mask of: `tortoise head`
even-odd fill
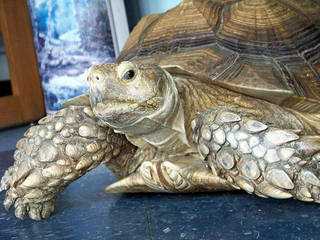
[[[95,115],[110,126],[117,130],[126,132],[124,129],[134,125],[138,122],[147,117],[151,119],[155,116],[158,121],[164,120],[170,112],[170,105],[175,105],[176,99],[178,94],[171,76],[167,72],[157,65],[144,64],[126,61],[119,63],[108,63],[97,66],[92,66],[88,71],[88,79],[90,87],[89,93],[91,105]]]

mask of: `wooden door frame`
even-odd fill
[[[45,115],[45,111],[44,102],[37,62],[34,45],[31,25],[29,13],[26,0],[0,0],[0,27],[2,34],[8,61],[12,91],[12,95],[10,96],[0,97],[0,128],[12,126],[37,120]]]

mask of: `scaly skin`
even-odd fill
[[[319,156],[320,138],[317,134],[317,124],[306,121],[289,109],[231,91],[198,79],[194,76],[172,75],[157,65],[129,62],[123,62],[119,64],[105,64],[93,67],[89,70],[88,79],[90,86],[90,101],[91,107],[71,106],[41,120],[39,126],[32,127],[26,134],[26,138],[18,142],[14,165],[8,169],[1,181],[1,190],[7,190],[4,204],[7,209],[14,203],[16,208],[15,215],[22,219],[27,211],[31,218],[37,220],[48,217],[54,211],[54,201],[57,194],[73,181],[101,163],[105,163],[117,176],[120,180],[106,188],[106,192],[188,192],[229,190],[240,189],[265,197],[287,198],[292,197],[306,201],[320,201]],[[107,125],[123,134],[116,134]]]
[[[164,151],[165,155],[159,158],[156,153],[153,159],[141,161],[141,165],[136,172],[122,181],[110,186],[106,191],[134,191],[138,185],[138,190],[176,192],[204,190],[198,182],[190,181],[195,173],[202,175],[204,179],[208,178],[204,165],[200,163],[201,157],[212,172],[211,177],[215,177],[218,181],[207,181],[209,191],[220,189],[213,187],[220,182],[226,189],[228,185],[265,197],[287,198],[292,197],[306,201],[320,201],[319,161],[320,138],[317,134],[318,124],[312,125],[313,121],[306,121],[296,112],[268,102],[243,95],[217,86],[211,85],[194,76],[178,75],[169,75],[157,66],[150,65],[145,66],[141,63],[123,62],[118,65],[110,64],[95,67],[91,72],[90,79],[92,92],[96,101],[94,108],[107,122],[111,121],[126,134],[127,129],[131,134],[142,137],[135,143],[142,144],[142,140],[154,144],[158,152]],[[141,134],[146,128],[136,120],[142,114],[132,107],[132,102],[137,105],[147,102],[155,96],[166,98],[168,92],[175,94],[178,100],[170,95],[171,102],[160,101],[149,113],[149,129],[153,129],[152,133]],[[112,98],[113,103],[111,115],[107,103],[111,95],[98,93],[101,87],[116,89],[123,96],[116,98]],[[171,120],[165,121],[164,114],[156,115],[160,109],[173,107],[171,103],[180,103],[184,114],[184,118],[179,117],[178,107],[171,109],[176,113],[172,116],[170,112],[165,116]],[[125,104],[125,98],[122,86],[128,86],[133,89],[130,96],[130,103]],[[109,118],[118,114],[124,116],[120,125]],[[181,133],[177,120],[184,120],[184,132],[177,136],[176,131]],[[132,70],[136,72],[131,79],[122,79],[126,72]],[[184,148],[184,135],[188,142],[189,149]],[[151,96],[149,88],[158,85]],[[150,77],[157,76],[158,82],[153,78],[148,81]],[[161,138],[166,133],[167,139]],[[193,125],[193,141],[191,135]],[[166,131],[162,131],[164,127],[168,127]],[[160,89],[171,89],[165,91]],[[127,115],[122,114],[127,111]],[[195,122],[190,122],[195,118]],[[161,126],[157,125],[161,121]],[[190,153],[195,154],[191,157]]]
[[[53,213],[57,194],[63,190],[72,182],[97,166],[101,163],[105,163],[107,166],[120,159],[124,153],[127,160],[135,153],[135,147],[128,143],[124,136],[119,134],[115,134],[112,129],[106,127],[98,124],[98,120],[94,116],[90,107],[73,106],[61,110],[40,120],[39,125],[31,127],[25,134],[25,138],[22,138],[17,144],[17,149],[14,154],[15,163],[5,173],[1,181],[0,191],[7,190],[4,205],[7,210],[13,205],[15,206],[15,216],[23,220],[27,212],[33,220],[40,220],[48,217]],[[128,166],[124,163],[124,168],[122,174],[126,173],[125,167]]]
[[[320,202],[320,173],[319,169],[320,151],[320,136],[301,135],[291,129],[283,129],[275,127],[267,123],[259,121],[256,116],[247,113],[243,110],[240,111],[229,107],[221,107],[200,113],[197,119],[193,122],[194,136],[194,140],[198,145],[199,152],[215,174],[220,177],[226,180],[235,187],[241,188],[249,193],[253,193],[263,197],[272,197],[281,199],[293,197],[300,200]]]

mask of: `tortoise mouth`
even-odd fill
[[[138,104],[134,102],[120,99],[104,99],[106,100],[100,102],[96,102],[92,107],[95,114],[98,118],[102,120],[107,122],[112,121],[119,118],[120,115],[127,114],[133,111],[133,110]]]
[[[106,98],[94,104],[92,104],[92,108],[95,115],[101,120],[108,124],[114,128],[127,126],[132,124],[147,116],[158,110],[163,103],[163,98],[157,96],[141,102],[137,102],[132,100],[128,100],[119,98],[111,97]]]

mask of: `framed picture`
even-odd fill
[[[90,66],[114,61],[129,34],[127,20],[123,0],[27,0],[33,29],[33,36],[38,62],[47,113],[51,113],[61,108],[61,103],[66,100],[88,91],[88,85],[86,79],[86,71]]]

